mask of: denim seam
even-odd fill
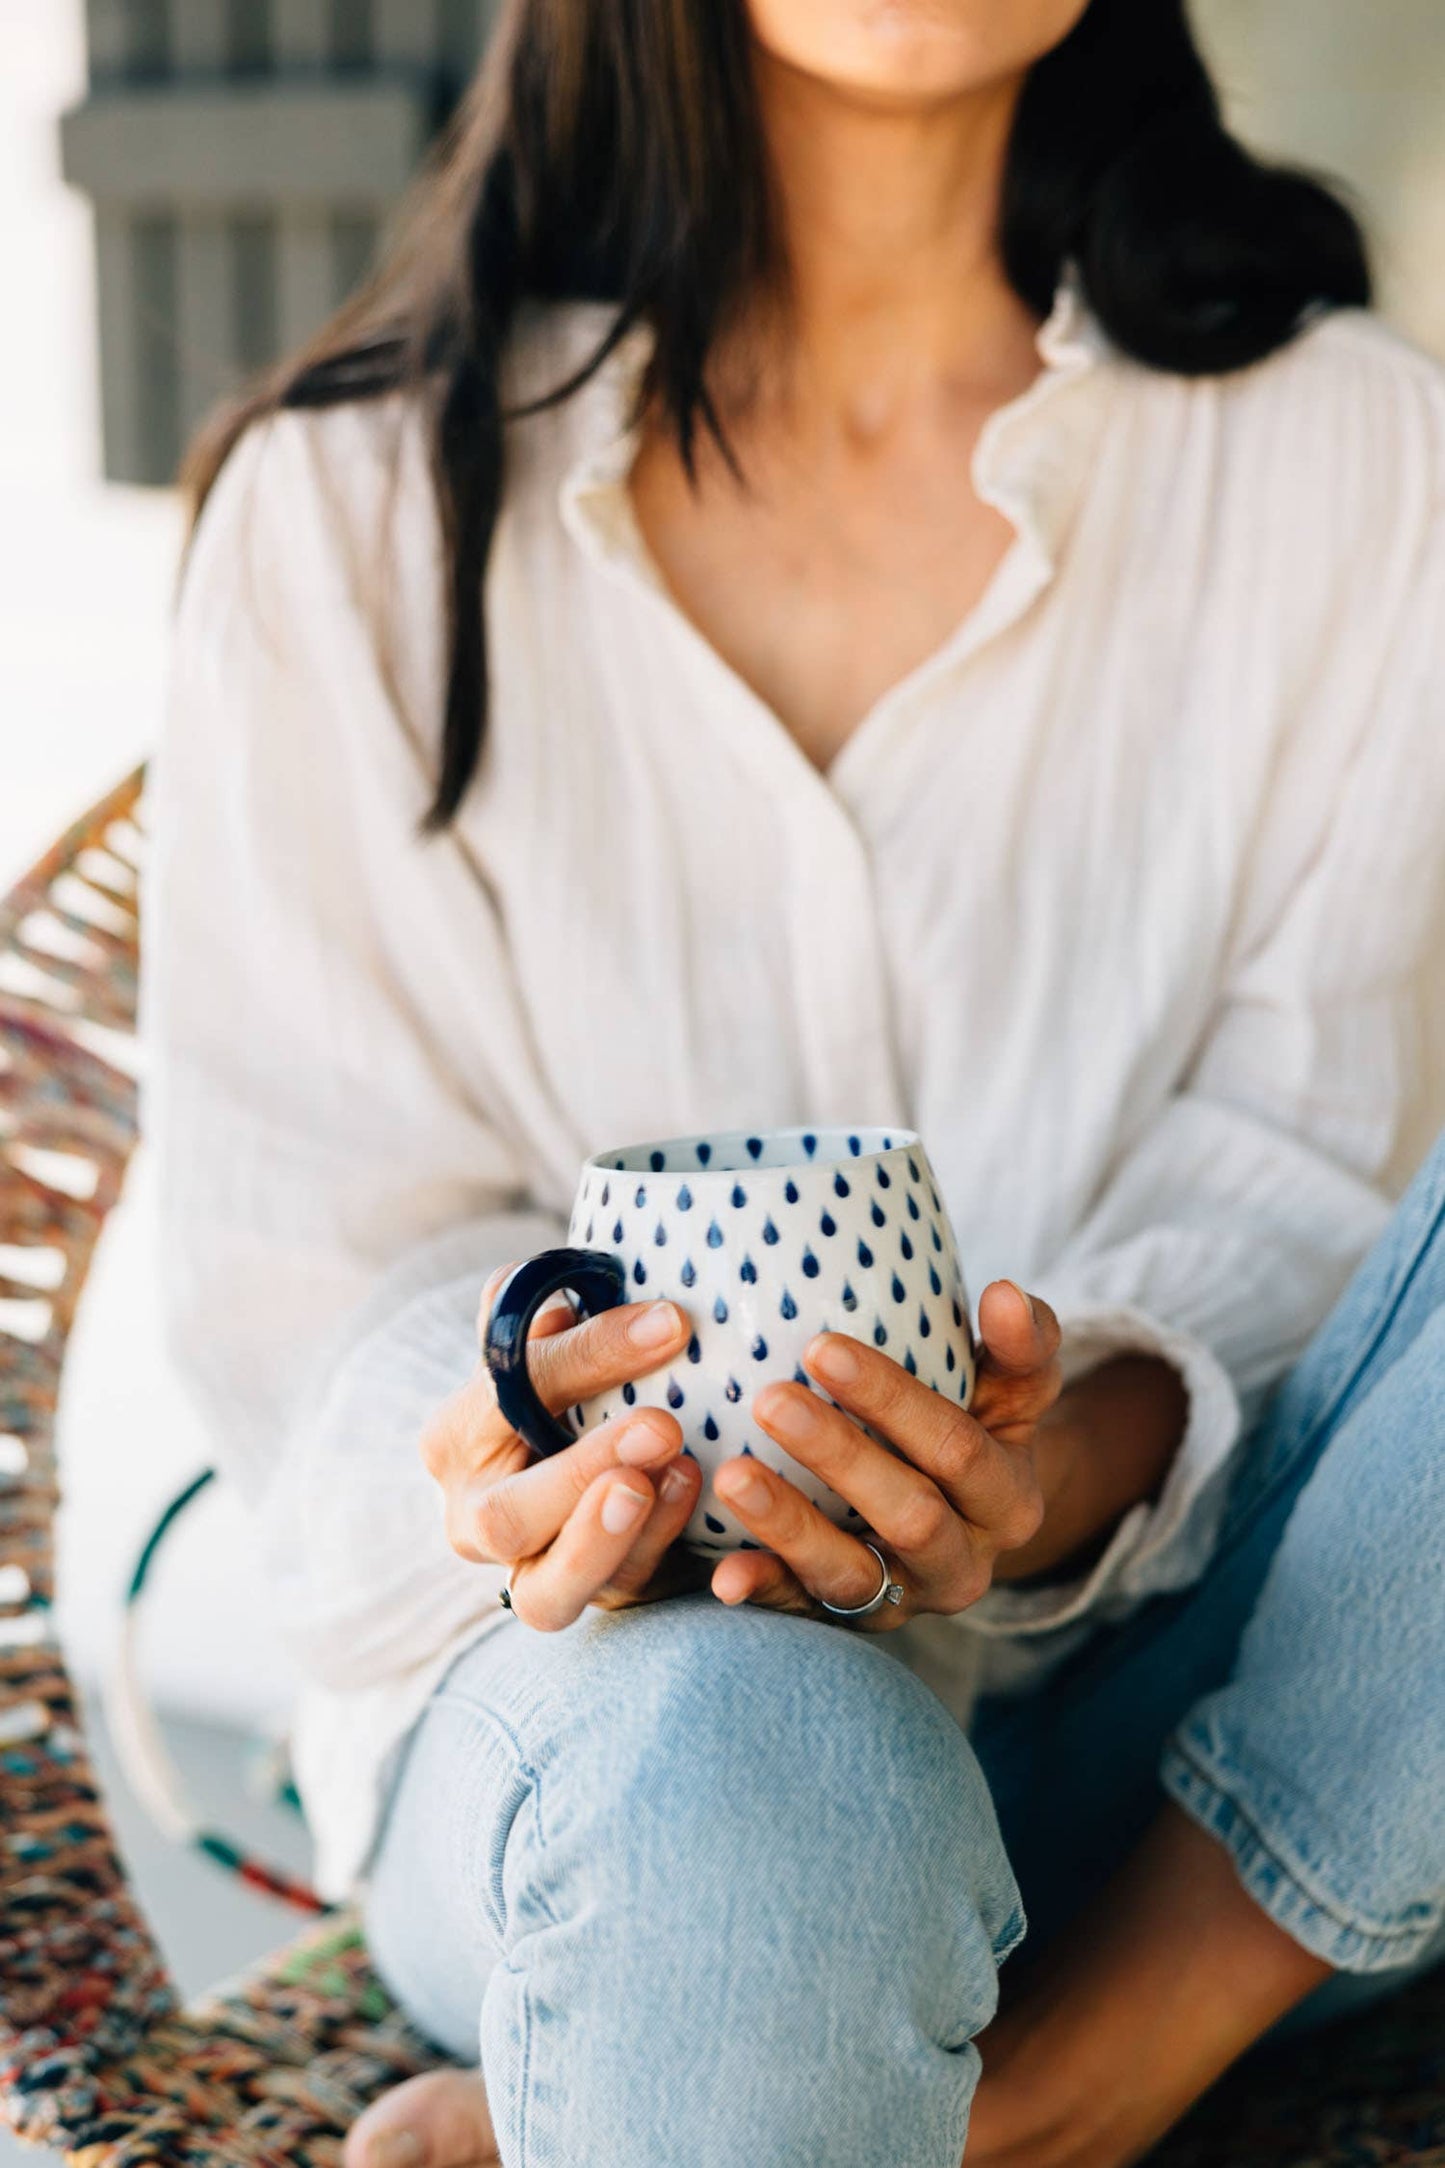
[[[539,1850],[545,1851],[545,1835],[542,1823],[540,1801],[541,1775],[528,1759],[513,1728],[484,1704],[459,1693],[438,1697],[438,1705],[458,1711],[475,1723],[489,1726],[506,1741],[514,1756],[518,1773],[526,1785],[531,1806],[535,1837]],[[475,1801],[472,1806],[465,1858],[476,1859],[481,1848],[475,1840],[486,1809],[483,1801]],[[530,1893],[550,1925],[557,1928],[561,1924],[539,1883]]]
[[[519,2085],[518,2116],[519,2151],[518,2168],[526,2168],[531,2153],[530,2132],[530,2115],[533,2030],[529,1983],[525,1972],[519,1972],[521,2003],[522,2062]]]
[[[1337,1903],[1310,1884],[1296,1863],[1288,1862],[1267,1834],[1260,1819],[1178,1733],[1165,1749],[1160,1778],[1168,1795],[1227,1850],[1248,1893],[1276,1923],[1338,1971],[1371,1972],[1407,1967],[1425,1950],[1442,1923],[1439,1913],[1421,1907],[1422,1918],[1408,1925],[1347,1916]]]
[[[1001,1965],[1024,1938],[1027,1931],[1027,1921],[1021,1905],[1016,1905],[1004,1927],[992,1942],[992,1952],[995,1964]]]

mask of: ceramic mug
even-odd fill
[[[584,1165],[566,1246],[517,1266],[496,1294],[484,1350],[505,1416],[537,1454],[555,1453],[591,1427],[644,1405],[673,1411],[705,1480],[683,1540],[693,1550],[715,1556],[755,1544],[712,1486],[715,1469],[736,1454],[765,1459],[839,1526],[862,1526],[860,1514],[758,1427],[751,1413],[752,1396],[771,1380],[792,1378],[829,1398],[801,1367],[802,1352],[816,1332],[836,1329],[878,1347],[935,1390],[966,1407],[972,1394],[976,1362],[966,1292],[936,1181],[916,1133],[900,1130],[819,1128],[723,1133],[645,1143],[596,1155]],[[565,1287],[586,1315],[626,1302],[665,1298],[682,1306],[695,1328],[685,1352],[669,1367],[594,1397],[557,1418],[541,1405],[525,1367],[528,1328],[540,1305]]]

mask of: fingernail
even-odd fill
[[[671,1420],[659,1411],[644,1411],[618,1425],[615,1441],[615,1450],[619,1459],[635,1464],[654,1458],[664,1446],[675,1446],[675,1430]]]
[[[367,2168],[420,2168],[424,2157],[421,2143],[413,2131],[405,2128],[378,2133],[369,2143],[366,2150]]]
[[[858,1377],[860,1368],[856,1353],[845,1337],[822,1336],[811,1342],[806,1352],[809,1365],[838,1383],[852,1382]]]
[[[674,1305],[665,1301],[651,1303],[631,1320],[627,1329],[627,1337],[635,1345],[646,1348],[658,1347],[676,1338],[680,1334],[682,1321]]]
[[[729,1474],[727,1479],[724,1494],[728,1501],[755,1514],[762,1514],[771,1504],[771,1494],[766,1484],[753,1473]]]
[[[1028,1311],[1031,1321],[1037,1323],[1037,1315],[1032,1298],[1017,1282],[1010,1279],[1005,1283],[1010,1286],[1020,1298]]]
[[[804,1399],[803,1394],[777,1393],[766,1399],[765,1412],[759,1411],[769,1431],[785,1439],[802,1442],[814,1433],[818,1425],[818,1405],[810,1399]]]
[[[639,1520],[651,1501],[649,1495],[638,1493],[624,1484],[612,1485],[605,1498],[601,1514],[602,1525],[610,1533],[620,1533],[632,1526]]]
[[[659,1488],[662,1500],[669,1504],[676,1504],[691,1488],[692,1480],[686,1460],[680,1459],[669,1467],[661,1477]]]

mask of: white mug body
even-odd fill
[[[976,1365],[966,1290],[936,1180],[917,1135],[904,1129],[801,1129],[730,1132],[644,1143],[595,1155],[584,1167],[567,1238],[575,1248],[611,1253],[626,1272],[627,1300],[670,1299],[686,1310],[694,1329],[684,1355],[665,1368],[577,1405],[568,1418],[577,1433],[646,1405],[673,1412],[705,1478],[684,1542],[715,1557],[755,1543],[715,1490],[713,1478],[722,1462],[739,1455],[756,1456],[790,1480],[836,1525],[863,1529],[859,1513],[765,1433],[752,1414],[753,1397],[767,1382],[792,1378],[829,1398],[801,1367],[804,1349],[817,1332],[838,1330],[878,1348],[934,1390],[966,1408],[972,1395]]]

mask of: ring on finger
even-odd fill
[[[870,1616],[886,1604],[897,1605],[901,1603],[904,1591],[902,1584],[892,1579],[891,1570],[882,1552],[873,1543],[865,1541],[864,1547],[877,1559],[880,1570],[880,1583],[875,1593],[861,1605],[849,1606],[836,1605],[821,1597],[816,1599],[831,1616],[850,1622]]]

